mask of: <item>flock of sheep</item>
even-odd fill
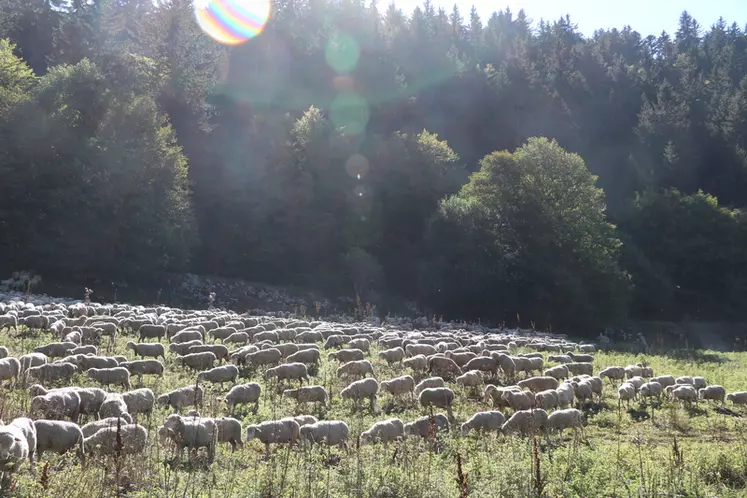
[[[301,404],[316,403],[327,408],[331,395],[323,385],[312,385],[312,374],[327,349],[326,359],[340,363],[336,375],[348,384],[338,394],[357,409],[367,400],[373,413],[379,414],[378,398],[385,392],[395,400],[418,401],[424,416],[405,424],[400,418],[381,419],[359,435],[359,444],[388,443],[409,435],[430,438],[440,431],[450,431],[455,421],[452,409],[456,388],[480,397],[493,409],[475,413],[459,427],[459,434],[498,432],[508,435],[553,434],[568,429],[581,432],[586,421],[580,408],[585,402],[600,399],[606,382],[619,383],[618,403],[663,396],[687,404],[704,400],[747,405],[747,391],[727,394],[722,386],[708,385],[703,377],[654,376],[652,369],[642,364],[608,367],[594,374],[594,345],[575,343],[548,336],[521,336],[496,330],[476,333],[461,329],[417,331],[360,324],[347,324],[240,314],[214,310],[191,311],[167,307],[141,307],[122,305],[10,302],[0,303],[0,332],[50,334],[51,342],[14,357],[6,347],[0,347],[0,382],[9,382],[9,388],[28,390],[31,412],[0,426],[0,471],[11,474],[28,459],[33,472],[35,459],[46,452],[75,452],[81,460],[91,454],[133,454],[143,452],[150,437],[147,427],[137,423],[137,416],[150,417],[157,405],[174,411],[157,429],[158,443],[178,451],[206,449],[209,463],[213,461],[217,443],[229,443],[233,449],[256,437],[270,452],[270,444],[325,444],[346,449],[352,433],[344,420],[318,420],[309,414],[245,426],[232,416],[239,405],[250,405],[256,414],[263,391],[259,382],[240,383],[242,374],[260,375],[268,382],[287,387],[281,394]],[[194,371],[195,383],[168,392],[155,393],[149,388],[132,389],[131,376],[164,375],[166,368]],[[213,418],[199,416],[207,384],[232,386],[225,396],[227,417]],[[408,370],[408,374],[381,381],[375,380],[375,361]],[[112,349],[119,335],[131,336],[122,355],[104,356],[98,350]],[[80,372],[100,387],[71,387]],[[376,360],[372,356],[372,345],[380,349]],[[519,347],[534,352],[518,353]]]

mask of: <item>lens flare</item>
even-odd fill
[[[194,5],[195,16],[199,25],[204,32],[220,43],[228,45],[237,45],[245,42],[261,33],[269,18],[271,7],[270,0],[195,0]]]

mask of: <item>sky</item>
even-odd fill
[[[553,21],[568,13],[583,35],[591,36],[596,29],[622,28],[629,25],[644,36],[660,34],[664,30],[671,34],[676,31],[678,18],[682,11],[687,10],[703,27],[709,27],[722,17],[730,24],[736,21],[743,30],[747,21],[747,0],[430,0],[437,6],[442,6],[449,12],[455,3],[459,6],[462,17],[467,21],[472,4],[476,7],[484,23],[493,12],[508,7],[516,13],[523,8],[529,18],[536,23],[541,19]],[[422,5],[422,0],[394,0],[395,5],[409,15],[417,5]]]

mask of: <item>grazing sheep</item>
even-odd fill
[[[283,343],[279,344],[271,344],[264,346],[263,344],[262,349],[274,348],[280,351],[283,358],[286,358],[293,354],[298,353],[299,349],[298,345],[291,343]]]
[[[311,330],[312,331],[305,331],[297,334],[295,340],[298,343],[307,343],[305,342],[313,343],[320,342],[324,341],[324,337],[319,331],[315,331]]]
[[[4,315],[0,315],[0,330],[13,328],[14,331],[17,331],[18,324],[18,320],[16,316],[7,314],[2,314]]]
[[[324,408],[326,408],[329,399],[329,395],[327,391],[323,386],[317,385],[313,386],[307,386],[296,389],[288,389],[284,390],[282,396],[285,398],[290,398],[294,399],[299,403],[306,403],[310,402],[315,403],[321,403]]]
[[[498,387],[494,385],[487,385],[484,390],[483,395],[483,402],[486,403],[491,402],[492,408],[503,408],[511,406],[501,398],[506,390],[520,391],[520,389],[516,386],[502,387]]]
[[[596,351],[596,349],[595,345],[591,344],[581,344],[579,345],[578,346],[578,350],[583,353],[592,353]]]
[[[166,334],[166,327],[162,325],[144,324],[139,327],[138,331],[139,338],[139,342],[143,342],[145,338],[146,339],[155,338],[159,343]]]
[[[304,427],[302,426],[313,424],[318,422],[317,418],[311,415],[298,415],[300,416],[290,417],[286,417],[292,419],[296,421],[299,425],[299,426]]]
[[[544,371],[543,375],[547,377],[551,377],[556,379],[560,381],[569,377],[570,373],[568,369],[565,365],[560,365],[553,367]]]
[[[408,358],[403,361],[403,365],[407,368],[412,369],[414,374],[424,373],[428,368],[428,358],[424,355],[417,355],[412,357]],[[395,349],[402,349],[400,348],[392,348]]]
[[[341,350],[330,353],[326,356],[330,360],[335,360],[341,363],[346,363],[352,361],[360,361],[366,358],[362,350],[356,349],[341,349]],[[381,353],[379,356],[381,357]]]
[[[159,436],[162,441],[170,439],[178,450],[180,460],[185,448],[193,449],[206,448],[208,453],[208,460],[211,464],[214,459],[218,435],[218,429],[214,420],[210,418],[183,417],[177,414],[173,414],[166,418],[162,427],[164,429],[159,428]]]
[[[535,432],[542,432],[547,425],[548,415],[546,411],[541,409],[535,409],[533,410],[523,410],[517,411],[505,422],[501,428],[502,432],[506,435],[511,435],[517,433],[524,435],[529,435]]]
[[[628,379],[635,377],[641,377],[643,372],[643,367],[640,365],[629,365],[624,368],[626,375]],[[601,372],[600,375],[601,377]]]
[[[653,381],[648,382],[643,384],[639,391],[640,395],[644,398],[655,397],[658,399],[660,399],[662,391],[662,386],[660,383]]]
[[[37,438],[37,455],[41,456],[48,451],[52,451],[59,454],[63,454],[73,449],[76,449],[76,454],[82,462],[85,457],[85,453],[84,438],[80,427],[76,424],[72,422],[51,420],[37,420],[34,422]]]
[[[569,382],[565,382],[560,384],[556,391],[558,398],[558,408],[565,408],[571,406],[573,403],[574,397],[575,395],[573,386]]]
[[[306,365],[303,363],[286,363],[273,368],[270,368],[265,371],[265,379],[268,380],[276,377],[280,383],[285,380],[298,380],[302,386],[304,380],[309,381],[308,371]]]
[[[625,381],[630,384],[631,384],[635,387],[636,391],[637,392],[640,388],[646,381],[641,377],[633,377]]]
[[[32,419],[25,417],[19,417],[14,419],[13,419],[9,425],[19,429],[24,436],[28,445],[29,450],[28,452],[28,456],[32,471],[34,467],[34,458],[36,454],[37,440],[36,430]]]
[[[410,357],[422,354],[427,357],[436,354],[438,351],[434,346],[426,344],[408,344],[405,347],[406,356]]]
[[[380,442],[386,444],[398,440],[404,436],[404,424],[400,419],[396,418],[375,422],[368,430],[361,433],[360,436],[360,446]]]
[[[54,342],[56,343],[51,343],[34,348],[33,353],[41,353],[50,358],[61,358],[67,356],[70,350],[77,348],[78,344],[71,342]]]
[[[231,335],[239,331],[234,327],[230,327],[226,326],[227,327],[219,327],[214,329],[209,332],[209,335],[212,336],[214,341],[219,340],[223,341],[224,340]]]
[[[300,436],[300,426],[298,422],[291,418],[286,418],[280,420],[270,421],[266,421],[256,425],[248,425],[246,429],[246,439],[248,441],[256,437],[259,441],[265,444],[266,452],[267,457],[270,453],[270,444],[280,444],[287,443],[292,445],[298,441]]]
[[[734,405],[743,405],[747,404],[747,392],[736,392],[727,394],[726,399],[727,401],[731,401]]]
[[[198,330],[182,330],[171,337],[171,344],[183,343],[187,342],[196,341],[200,341],[201,344],[203,340],[203,334]]]
[[[76,358],[76,363],[83,371],[92,368],[97,368],[101,369],[106,368],[113,368],[119,366],[118,360],[114,357],[93,356],[83,355],[78,355]]]
[[[85,425],[81,429],[84,437],[86,438],[91,436],[100,430],[105,428],[114,427],[116,428],[118,424],[123,425],[132,424],[133,421],[131,416],[127,413],[123,413],[118,417],[110,417],[91,422]]]
[[[125,413],[127,413],[127,406],[121,394],[117,393],[108,393],[99,410],[100,417],[104,418],[121,416]]]
[[[49,383],[57,381],[70,381],[72,377],[78,370],[77,366],[68,362],[53,363],[43,364],[39,366],[28,368],[26,372],[27,377],[36,379],[43,383]],[[15,358],[7,358],[0,361],[0,378],[4,378],[6,373],[6,368],[10,371],[15,370],[15,365],[4,367],[5,360],[15,360]]]
[[[27,439],[21,428],[11,424],[11,425],[0,427],[0,474],[2,474],[3,488],[5,490],[8,473],[17,472],[27,457],[30,458],[30,447]],[[31,458],[31,465],[33,465]]]
[[[478,357],[475,353],[467,351],[462,351],[448,350],[444,353],[446,357],[454,361],[460,368],[464,369],[464,366],[472,359]]]
[[[184,355],[188,354],[190,349],[194,346],[203,345],[202,340],[190,340],[190,341],[178,343],[171,343],[169,346],[169,352],[179,355]]]
[[[137,360],[121,363],[119,366],[127,369],[131,375],[137,375],[141,383],[142,381],[142,375],[154,375],[163,376],[164,372],[164,365],[159,360],[151,359],[146,360]]]
[[[128,390],[131,388],[130,379],[130,373],[128,369],[123,367],[116,367],[112,368],[91,368],[85,371],[89,378],[98,382],[102,385],[106,387],[112,384],[120,385],[124,388]]]
[[[197,376],[197,382],[206,381],[213,383],[219,383],[222,390],[223,388],[223,382],[230,382],[234,383],[237,381],[239,374],[239,369],[234,365],[228,364],[213,368],[209,370],[200,372]]]
[[[451,406],[454,400],[454,393],[451,389],[444,387],[439,387],[437,388],[427,388],[421,391],[418,397],[419,402],[422,407],[427,408],[434,406],[445,409],[450,420],[453,419],[453,415]]]
[[[688,376],[680,376],[682,377],[677,377],[675,380],[675,384],[680,385],[694,385],[694,381],[692,377]]]
[[[494,377],[497,376],[499,366],[498,359],[488,356],[482,356],[474,358],[465,364],[463,370],[466,371],[475,370],[489,373],[493,375]]]
[[[287,355],[286,362],[298,362],[303,363],[309,365],[313,364],[317,364],[320,362],[321,354],[319,350],[314,347],[302,348],[303,345],[299,344],[299,351],[288,356]],[[316,346],[314,345],[308,345],[311,346]]]
[[[250,338],[248,333],[241,331],[243,332],[237,332],[230,335],[222,340],[223,344],[242,344],[246,345],[249,342]]]
[[[379,390],[379,383],[373,378],[364,378],[364,379],[353,382],[345,388],[340,391],[340,395],[342,399],[351,399],[355,400],[355,406],[358,408],[362,399],[369,399],[370,401],[371,410],[375,412],[377,411],[377,407],[376,403],[377,399],[377,394]]]
[[[143,414],[150,417],[155,403],[155,396],[152,390],[148,388],[142,388],[120,394],[127,407],[127,413],[132,415]]]
[[[583,414],[580,410],[573,408],[556,410],[548,416],[546,426],[548,432],[558,431],[561,436],[563,431],[570,428],[574,430],[574,433],[580,429],[583,436],[584,419]]]
[[[669,375],[661,376],[650,378],[649,382],[655,382],[661,385],[662,389],[666,388],[668,386],[676,384],[676,380],[673,376]]]
[[[358,349],[366,353],[370,352],[370,342],[367,338],[358,337],[353,339],[348,343],[348,347],[352,349]]]
[[[40,366],[48,363],[47,356],[41,353],[30,353],[20,357],[19,359],[21,371],[26,372],[30,368]],[[2,363],[0,361],[0,366]]]
[[[415,386],[415,382],[412,376],[406,375],[380,382],[380,386],[381,390],[390,393],[392,396],[407,395],[412,399]]]
[[[505,390],[502,395],[502,400],[506,402],[509,406],[511,408],[516,411],[527,410],[534,406],[534,394],[530,391],[523,391]]]
[[[430,377],[423,380],[416,385],[414,391],[415,395],[419,395],[424,389],[431,388],[435,388],[444,387],[445,385],[444,379],[440,377]]]
[[[165,347],[159,343],[136,343],[129,340],[126,344],[126,350],[132,349],[136,356],[140,356],[142,358],[148,357],[153,358],[163,357],[165,362]]]
[[[616,380],[624,380],[626,376],[626,372],[625,368],[617,366],[611,366],[604,369],[599,373],[599,377],[603,378],[607,377],[612,384]]]
[[[201,406],[204,398],[204,388],[201,386],[186,386],[160,395],[157,399],[157,403],[161,406],[174,408],[178,413],[183,407],[190,406]]]
[[[203,352],[199,353],[188,353],[188,354],[176,357],[174,361],[176,365],[182,365],[193,370],[205,370],[213,368],[214,365],[217,360],[216,356],[211,352]]]
[[[630,407],[630,400],[637,400],[637,391],[636,386],[628,382],[624,382],[618,389],[618,407],[621,406],[622,401],[626,401],[628,408]]]
[[[43,395],[35,396],[31,401],[31,412],[41,412],[44,418],[51,419],[68,418],[72,421],[77,423],[79,415],[81,402],[80,397],[74,390],[59,390],[57,391]]]
[[[693,385],[686,384],[682,384],[673,389],[672,394],[672,398],[687,404],[694,402],[697,404],[698,400],[698,392]]]
[[[138,454],[144,452],[148,438],[148,433],[146,428],[140,425],[134,424],[121,424],[111,427],[105,427],[100,429],[90,436],[84,439],[84,444],[86,451],[90,454],[113,455],[113,454],[124,455]]]
[[[539,392],[535,394],[535,408],[541,408],[547,411],[557,408],[558,404],[558,392],[554,389],[547,389]]]
[[[273,330],[266,330],[268,331],[259,332],[253,335],[252,340],[256,343],[264,341],[268,341],[272,343],[278,343],[280,340],[278,333]],[[238,332],[234,337],[234,341],[228,340],[233,336],[229,336],[224,342],[237,342],[236,339],[243,332]],[[248,343],[248,337],[247,340]]]
[[[593,364],[588,362],[574,362],[565,364],[571,374],[575,376],[582,375],[593,375]]]
[[[277,348],[268,348],[270,349],[265,349],[251,353],[245,355],[246,360],[253,366],[276,365],[282,361],[282,354]],[[302,352],[300,351],[293,355],[289,356],[286,360],[291,362],[291,358]],[[309,351],[315,351],[314,349]],[[297,362],[294,359],[293,362]]]
[[[98,355],[98,350],[97,346],[93,345],[86,345],[84,346],[80,346],[70,350],[70,355],[76,355],[80,354],[87,355]]]
[[[375,374],[371,362],[367,360],[361,360],[357,361],[348,362],[338,367],[336,374],[338,378],[345,377],[366,377],[366,375],[370,373],[374,378]]]
[[[695,376],[694,378],[693,376],[693,384],[696,389],[699,389],[704,388],[708,385],[704,377]]]
[[[447,358],[444,356],[432,356],[428,358],[428,373],[434,375],[447,379],[452,379],[462,375],[463,371],[452,359]],[[469,371],[469,363],[465,366]]]
[[[726,391],[722,386],[718,385],[712,385],[698,390],[698,395],[699,399],[704,400],[711,400],[720,401],[723,407],[725,401]]]
[[[77,331],[72,331],[68,333],[63,337],[63,342],[71,342],[76,344],[77,345],[81,344],[82,340],[82,337],[81,332]]]
[[[435,432],[448,432],[451,426],[448,418],[444,415],[439,413],[432,416],[424,416],[404,425],[404,433],[407,435],[419,436],[422,438],[428,438],[431,434],[431,428],[435,429]]]
[[[232,413],[236,406],[240,404],[254,403],[254,413],[258,411],[259,402],[262,390],[260,385],[256,383],[246,383],[244,384],[236,385],[232,387],[226,396],[225,400],[231,413]]]
[[[472,387],[475,392],[478,388],[482,386],[484,382],[483,380],[482,373],[478,370],[471,370],[466,372],[462,375],[456,378],[456,382],[457,386],[466,387]]]
[[[327,339],[323,347],[324,349],[328,349],[343,346],[351,341],[353,339],[347,335],[341,335],[337,334],[335,335],[330,335]]]
[[[315,443],[324,444],[328,446],[338,446],[348,452],[347,442],[349,438],[349,427],[343,420],[332,420],[330,421],[324,421],[306,425],[300,427],[300,440],[311,444]]]
[[[575,354],[572,352],[567,352],[567,355],[572,358],[574,362],[581,363],[593,363],[594,359],[592,355],[584,354]]]
[[[475,413],[471,418],[461,425],[461,436],[467,436],[472,429],[479,433],[485,433],[491,431],[500,431],[506,420],[504,415],[499,411],[486,411]]]
[[[571,356],[565,355],[552,355],[548,356],[548,362],[552,362],[564,364],[573,362],[573,359],[569,357]]]
[[[550,389],[556,389],[559,385],[558,380],[553,377],[548,376],[544,377],[532,377],[518,382],[517,385],[522,389],[528,389],[534,393]]]

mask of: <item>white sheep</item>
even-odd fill
[[[269,348],[246,354],[244,359],[253,367],[268,365],[275,365],[281,362],[283,358],[281,352],[275,348]],[[302,352],[300,351],[290,356],[285,360],[291,361],[291,358]],[[291,362],[297,362],[295,359]],[[308,350],[312,352],[316,350]]]
[[[449,418],[453,420],[453,415],[451,406],[454,400],[454,393],[451,389],[444,387],[438,387],[436,388],[427,388],[421,391],[418,397],[420,405],[425,408],[434,407],[442,408],[446,410]]]
[[[11,424],[9,425],[0,427],[0,470],[3,475],[3,489],[5,489],[5,482],[9,476],[6,473],[13,473],[18,471],[26,458],[30,458],[30,448],[26,437],[21,428]],[[34,465],[32,459],[30,464]]]
[[[284,419],[272,421],[267,421],[254,425],[248,425],[246,429],[246,441],[256,438],[261,442],[265,444],[266,454],[268,457],[270,453],[270,444],[288,444],[292,445],[298,441],[300,437],[300,426],[298,422],[292,418],[284,418]]]
[[[694,402],[697,404],[698,400],[698,392],[693,385],[683,384],[676,387],[672,392],[672,398],[687,404]]]
[[[76,454],[82,462],[85,457],[85,453],[84,438],[80,427],[76,424],[72,422],[51,420],[36,420],[34,423],[37,439],[37,455],[42,456],[46,451],[51,451],[62,454],[74,449],[76,450]]]
[[[574,362],[565,364],[568,369],[572,375],[593,375],[593,364],[589,362]]]
[[[170,343],[172,344],[189,342],[194,341],[203,341],[203,335],[201,331],[197,330],[182,330],[171,337]]]
[[[45,355],[50,358],[61,358],[67,355],[69,351],[77,347],[78,344],[71,342],[54,342],[34,348],[33,352],[37,353],[41,353]]]
[[[708,385],[704,377],[697,376],[693,376],[693,384],[696,389],[699,389],[704,388]]]
[[[617,380],[621,381],[625,379],[626,375],[626,371],[624,367],[614,366],[610,366],[600,371],[599,376],[601,378],[608,378],[612,384]]]
[[[161,406],[167,407],[168,406],[178,411],[187,406],[202,406],[204,395],[204,388],[201,386],[186,386],[160,395],[157,399],[157,403]]]
[[[723,407],[725,401],[726,391],[722,386],[718,385],[712,385],[698,390],[698,395],[699,399],[704,400],[711,400],[720,401]]]
[[[640,365],[629,365],[625,367],[625,373],[628,379],[635,377],[641,377],[643,372],[643,367]]]
[[[517,391],[521,391],[518,386],[500,387],[491,384],[486,386],[483,393],[483,402],[486,403],[491,402],[492,408],[503,408],[511,406],[502,398],[505,391],[510,390]]]
[[[464,351],[448,350],[444,353],[446,357],[454,361],[460,368],[464,368],[465,365],[472,359],[478,357],[475,353],[468,351]]]
[[[639,391],[641,397],[646,398],[655,397],[658,399],[660,399],[662,391],[662,385],[658,382],[652,381],[643,384]]]
[[[163,357],[165,362],[165,348],[163,344],[157,343],[136,343],[128,340],[125,347],[127,350],[131,349],[136,356],[140,356],[142,358],[148,357],[153,358]]]
[[[412,399],[415,386],[415,382],[412,376],[407,375],[399,377],[380,382],[380,389],[389,393],[393,396],[408,395]]]
[[[523,391],[505,390],[502,394],[502,400],[506,402],[514,411],[528,410],[534,406],[534,394],[530,391]]]
[[[276,367],[270,368],[265,371],[265,379],[268,380],[272,378],[277,378],[279,383],[285,380],[298,380],[302,386],[304,380],[309,381],[308,371],[306,365],[303,363],[296,362],[283,364]]]
[[[235,365],[229,364],[220,366],[201,372],[197,375],[197,382],[207,381],[213,383],[219,383],[222,390],[224,382],[236,383],[239,375],[239,370]]]
[[[543,375],[547,377],[552,377],[560,381],[569,377],[570,373],[568,369],[565,365],[558,365],[544,371]]]
[[[117,427],[118,424],[123,425],[132,424],[133,421],[131,415],[124,413],[117,417],[109,417],[91,422],[81,427],[82,432],[85,438],[89,437],[102,429],[112,427]]]
[[[493,376],[497,376],[499,366],[498,359],[488,356],[479,356],[472,359],[465,364],[463,370],[465,371],[476,370],[489,373]]]
[[[300,440],[308,442],[311,444],[315,443],[324,444],[328,446],[338,446],[348,452],[347,442],[349,438],[349,427],[343,420],[332,420],[330,421],[324,421],[306,425],[300,427]]]
[[[330,360],[335,360],[341,363],[346,363],[352,361],[360,361],[366,358],[362,350],[356,349],[341,349],[341,350],[329,353],[326,357]]]
[[[370,401],[371,410],[375,412],[377,411],[377,407],[376,403],[377,399],[377,394],[379,390],[379,383],[373,378],[366,378],[353,382],[345,388],[340,391],[340,395],[342,399],[351,399],[355,400],[355,406],[358,408],[362,399],[369,399]]]
[[[305,386],[298,389],[288,389],[284,390],[282,396],[285,398],[290,398],[294,399],[299,403],[321,403],[324,408],[326,409],[329,398],[329,394],[323,386],[317,385],[313,386]]]
[[[183,417],[177,414],[173,414],[166,418],[163,424],[159,430],[159,436],[162,442],[170,439],[177,448],[180,460],[185,448],[193,449],[206,448],[208,453],[208,460],[211,464],[214,459],[218,435],[218,429],[214,420],[209,418]]]
[[[87,355],[98,355],[98,350],[97,346],[93,345],[85,345],[83,346],[79,346],[69,351],[70,355],[76,355],[80,354]]]
[[[419,396],[423,389],[427,389],[431,387],[443,387],[446,385],[441,377],[429,377],[420,381],[415,387],[415,395]]]
[[[214,353],[205,351],[207,352],[193,353],[189,353],[185,355],[177,356],[174,360],[177,365],[181,365],[194,370],[206,370],[212,368],[217,360],[217,359]]]
[[[627,404],[628,408],[630,407],[630,400],[636,400],[637,396],[637,391],[636,386],[629,382],[624,382],[618,389],[618,406],[619,408],[624,400]]]
[[[486,411],[475,413],[471,418],[461,425],[461,436],[467,436],[472,429],[479,433],[483,433],[491,431],[500,431],[506,420],[504,415],[499,411]]]
[[[675,384],[680,385],[690,385],[694,386],[694,381],[692,377],[688,376],[680,376],[675,379]]]
[[[431,431],[439,432],[443,431],[448,432],[450,429],[450,423],[448,419],[445,415],[439,413],[432,416],[424,416],[404,425],[404,433],[407,435],[419,436],[422,438],[427,438],[433,434]]]
[[[743,405],[747,404],[747,392],[744,391],[740,392],[736,392],[727,394],[726,399],[727,401],[731,401],[734,405]]]
[[[0,360],[0,385],[4,380],[9,380],[9,387],[12,387],[17,380],[21,371],[21,363],[17,358],[7,357]]]
[[[547,425],[548,415],[546,411],[541,409],[536,409],[532,410],[520,410],[515,412],[501,427],[501,431],[506,435],[511,435],[517,432],[522,435],[529,435],[535,432],[542,432]]]
[[[558,398],[558,408],[567,408],[573,404],[575,394],[574,389],[571,383],[567,382],[562,382],[558,387],[555,391],[556,391]]]
[[[549,355],[548,358],[548,362],[552,362],[564,364],[567,363],[572,363],[573,361],[574,360],[567,355]]]
[[[345,377],[366,377],[370,373],[374,377],[375,375],[373,367],[370,361],[366,360],[362,360],[358,361],[354,361],[348,362],[338,367],[336,374],[338,378]]]
[[[462,374],[463,372],[462,368],[457,365],[453,360],[442,355],[432,355],[428,357],[428,373],[434,375],[447,379],[454,379]],[[475,360],[471,360],[465,367],[465,369],[469,370],[469,364]]]
[[[208,334],[213,337],[213,340],[223,340],[233,334],[239,331],[235,327],[231,327],[225,326],[227,327],[220,327],[213,329]]]
[[[250,338],[248,333],[241,331],[242,332],[237,332],[230,335],[223,340],[223,344],[242,344],[246,345],[249,341]],[[274,341],[277,342],[277,339]]]
[[[375,422],[368,430],[360,433],[360,446],[379,442],[386,444],[398,440],[404,436],[404,424],[400,419],[396,418]]]
[[[87,452],[91,454],[114,455],[126,455],[139,454],[145,451],[148,438],[148,432],[146,428],[141,425],[133,424],[120,424],[112,427],[106,427],[97,431],[92,435],[84,439],[84,445]]]
[[[43,395],[35,396],[31,401],[31,412],[41,412],[46,419],[56,419],[65,417],[69,417],[72,421],[77,423],[80,410],[80,396],[74,390],[60,390]]]
[[[20,363],[21,371],[26,372],[30,368],[40,366],[48,363],[48,357],[42,353],[30,353],[22,356],[18,359]]]
[[[154,375],[163,376],[165,367],[159,360],[151,359],[146,359],[142,360],[127,361],[119,364],[119,366],[127,369],[131,375],[137,375],[141,383],[142,381],[142,375]]]
[[[113,384],[121,385],[128,390],[131,388],[130,381],[130,373],[128,369],[123,367],[115,367],[113,368],[91,368],[86,371],[87,376],[105,386]]]
[[[127,413],[132,415],[143,414],[149,417],[152,412],[155,404],[155,396],[152,390],[148,388],[141,388],[135,390],[122,393],[121,395],[127,407]]]
[[[402,363],[406,355],[405,351],[400,347],[395,347],[379,352],[378,357],[386,361],[390,365],[397,363]],[[426,358],[423,356],[424,360]]]
[[[236,385],[232,387],[226,396],[225,400],[232,414],[236,406],[240,404],[254,403],[254,413],[256,413],[258,409],[262,390],[260,385],[256,383],[246,383],[244,384]]]
[[[661,385],[662,389],[666,388],[668,386],[676,384],[676,379],[671,375],[665,375],[661,376],[655,377],[649,379],[649,382],[655,382]]]
[[[547,389],[539,392],[535,394],[535,408],[541,408],[547,411],[557,408],[558,404],[558,392],[554,389]]]
[[[415,356],[408,358],[403,361],[404,366],[413,370],[413,373],[417,374],[425,372],[428,368],[428,358],[424,355],[415,355]],[[396,349],[402,349],[400,348],[393,348]]]
[[[296,352],[286,357],[286,362],[298,362],[310,365],[314,365],[319,364],[321,357],[321,353],[316,347],[316,345],[308,345],[308,348],[302,348],[303,344],[298,344],[299,350]]]
[[[191,341],[176,343],[171,343],[169,346],[169,352],[179,355],[183,355],[188,354],[190,349],[194,346],[203,345],[203,342],[200,340],[189,340]]]
[[[573,408],[557,410],[548,416],[546,426],[548,432],[558,431],[560,436],[565,429],[573,429],[575,434],[580,429],[583,438],[583,428],[585,424],[583,414],[580,410]]]
[[[99,415],[104,418],[113,417],[118,417],[127,412],[127,405],[122,397],[122,395],[118,393],[108,393],[99,410]]]
[[[558,380],[553,377],[547,376],[541,376],[539,377],[532,377],[518,382],[517,385],[522,389],[528,389],[534,393],[550,389],[556,389],[559,385]]]

